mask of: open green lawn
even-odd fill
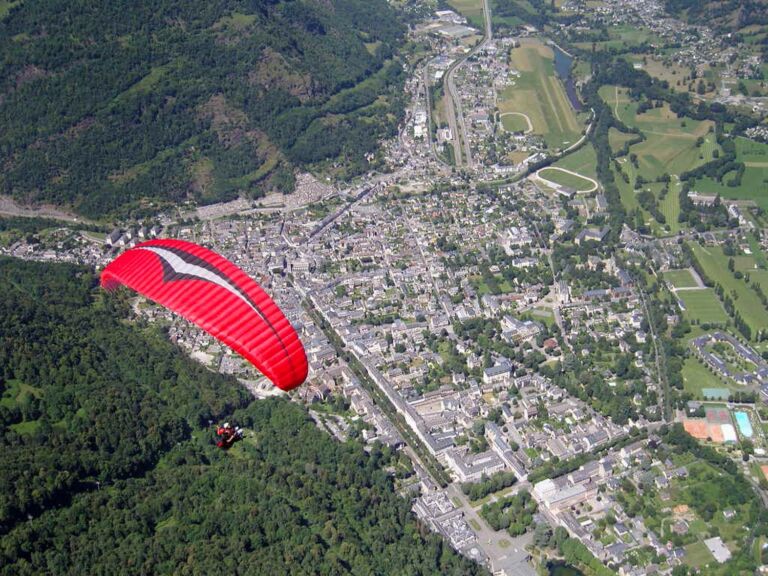
[[[632,126],[637,110],[637,103],[631,100],[627,93],[627,89],[622,87],[607,85],[600,88],[599,93],[602,98],[611,108],[617,118],[629,126]]]
[[[678,178],[674,177],[670,183],[670,187],[668,192],[664,197],[659,200],[659,207],[666,219],[666,223],[671,234],[676,234],[681,228],[678,218],[680,214],[680,192],[682,185]],[[657,199],[661,198],[657,191],[655,192]]]
[[[470,278],[470,280],[473,286],[481,296],[487,294],[493,294],[495,290],[484,281],[482,276],[475,276]],[[513,291],[513,286],[500,275],[496,275],[495,277],[500,293],[508,293]]]
[[[538,175],[542,178],[560,185],[574,189],[579,192],[583,192],[592,191],[595,187],[595,183],[576,174],[566,172],[550,166],[539,171]]]
[[[515,84],[504,89],[501,93],[498,105],[500,113],[517,112],[525,114],[530,118],[534,133],[541,135],[551,148],[564,148],[580,139],[583,124],[577,117],[568,100],[563,85],[557,77],[554,68],[554,56],[551,48],[538,39],[523,39],[520,47],[511,50],[512,67],[521,74],[514,80]]]
[[[688,269],[682,269],[680,270],[669,270],[663,273],[663,278],[675,287],[675,288],[696,287],[697,285]]]
[[[615,128],[610,128],[609,133],[609,142],[613,153],[617,152],[623,148],[624,143],[636,137],[636,134],[630,134],[621,132]]]
[[[693,567],[700,567],[710,562],[714,562],[714,558],[711,553],[703,542],[695,542],[685,547],[686,554],[683,561],[686,565]]]
[[[501,115],[501,122],[504,129],[510,132],[526,132],[529,128],[528,122],[522,113],[515,113],[509,112]]]
[[[710,371],[695,357],[690,357],[685,359],[682,372],[684,384],[684,390],[692,394],[697,399],[704,399],[702,390],[706,388],[733,388],[727,385]]]
[[[727,186],[727,182],[734,176],[733,172],[726,174],[722,183],[709,178],[698,179],[695,183],[694,189],[703,193],[718,194],[725,198],[733,199],[752,200],[760,207],[768,210],[768,144],[763,144],[739,137],[736,141],[737,160],[744,163],[746,167],[740,186],[736,187]]]
[[[727,265],[728,257],[723,254],[721,248],[710,246],[704,247],[694,242],[689,243],[697,258],[703,267],[705,272],[713,281],[722,285],[727,295],[735,292],[734,304],[744,320],[750,326],[754,338],[759,330],[765,329],[768,325],[768,313],[755,292],[742,280],[737,280],[729,270]]]
[[[553,166],[570,170],[591,178],[596,178],[596,153],[592,144],[588,142],[577,151],[568,155],[554,163]]]
[[[664,174],[678,175],[712,159],[714,150],[719,148],[713,134],[709,132],[713,125],[710,121],[698,121],[688,118],[679,119],[666,105],[660,108],[654,108],[642,114],[624,118],[626,123],[641,130],[647,139],[631,147],[630,152],[637,155],[640,172],[646,180],[652,180]],[[697,148],[696,143],[699,136],[704,139],[703,144]]]
[[[728,316],[713,289],[709,288],[702,290],[680,291],[676,292],[676,296],[682,301],[686,308],[685,312],[686,316],[692,320],[696,320],[702,323],[720,323],[725,324],[728,320]]]

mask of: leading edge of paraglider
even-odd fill
[[[158,303],[195,324],[231,348],[250,362],[276,386],[286,391],[296,388],[305,381],[308,373],[308,364],[304,347],[297,333],[273,299],[244,271],[226,258],[200,245],[178,239],[160,239],[141,243],[119,255],[102,270],[100,281],[102,287],[110,291],[123,285]]]

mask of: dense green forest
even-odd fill
[[[356,442],[339,443],[316,428],[304,409],[283,399],[253,402],[233,379],[213,374],[190,360],[152,328],[131,322],[125,294],[101,294],[92,273],[81,267],[27,262],[0,258],[4,295],[0,305],[0,574],[208,574],[221,572],[244,574],[477,574],[483,570],[454,553],[441,539],[414,521],[408,501],[398,496],[384,468],[396,461],[388,448],[376,447],[368,453]],[[248,428],[246,439],[227,453],[215,448],[208,421],[226,417]]]
[[[768,7],[764,0],[665,0],[665,6],[667,10],[676,15],[685,18],[692,23],[709,25],[724,31],[736,31],[746,26],[757,24],[768,24]]]
[[[245,194],[257,196],[274,189],[288,191],[293,188],[293,166],[332,161],[341,177],[368,169],[380,138],[393,134],[402,111],[402,69],[393,53],[404,31],[396,13],[385,0],[158,0],[27,0],[15,3],[0,18],[0,144],[0,191],[21,200],[62,204],[91,217],[135,211],[189,199],[206,203]]]

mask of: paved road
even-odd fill
[[[532,542],[532,533],[517,537],[511,537],[507,532],[497,532],[491,529],[469,502],[456,482],[447,487],[448,496],[452,501],[461,503],[460,507],[464,513],[467,522],[480,526],[480,531],[471,526],[478,538],[477,545],[483,550],[490,560],[493,572],[504,569],[507,574],[517,576],[536,576],[536,572],[528,559],[528,553],[524,548]],[[509,543],[502,546],[502,542]]]
[[[432,137],[432,113],[429,74],[429,66],[425,64],[423,71],[423,82],[425,93],[427,117],[427,125],[426,136],[430,152],[435,160],[438,164],[446,165],[446,163],[438,154],[435,147],[435,143]],[[449,121],[452,116],[449,115]]]
[[[20,205],[14,200],[7,196],[0,196],[0,213],[7,216],[31,218],[35,217],[40,218],[46,218],[78,223],[93,223],[92,221],[77,215],[67,212],[62,209],[47,205],[33,207]]]
[[[455,163],[456,167],[461,167],[465,160],[467,166],[471,168],[473,164],[470,145],[464,117],[461,106],[461,100],[454,83],[454,74],[464,63],[471,56],[483,49],[492,40],[492,26],[490,6],[488,0],[483,1],[485,30],[483,40],[464,56],[456,61],[447,72],[445,78],[445,83],[447,95],[447,112],[449,124],[452,133]]]
[[[662,412],[662,417],[664,421],[670,420],[672,415],[668,381],[666,371],[666,361],[663,350],[659,351],[658,340],[651,317],[649,307],[646,300],[642,286],[638,286],[637,291],[640,297],[645,316],[648,321],[651,338],[653,344],[659,389],[659,407]]]

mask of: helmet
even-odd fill
[[[223,426],[225,428],[230,428],[230,424],[227,422],[225,422]]]

